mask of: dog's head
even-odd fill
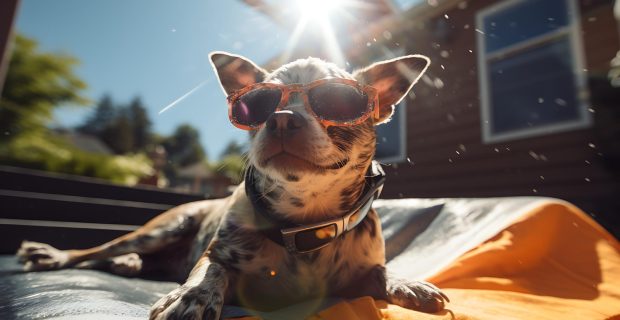
[[[315,58],[301,59],[285,65],[269,73],[244,57],[216,51],[209,56],[225,94],[230,95],[248,86],[261,82],[281,84],[307,84],[319,79],[338,78],[356,80],[359,84],[372,86],[378,93],[379,117],[369,117],[361,123],[350,126],[341,126],[325,125],[311,114],[304,105],[304,101],[299,94],[293,93],[282,110],[271,114],[265,123],[258,129],[250,131],[251,143],[249,154],[249,163],[264,175],[283,185],[293,186],[298,183],[307,185],[311,182],[324,188],[332,186],[338,181],[349,185],[362,179],[374,155],[376,141],[374,126],[388,121],[393,113],[395,104],[402,100],[426,69],[429,64],[429,59],[419,55],[406,56],[373,64],[351,74],[330,63]]]

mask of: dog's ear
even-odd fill
[[[394,105],[399,103],[406,95],[423,74],[430,63],[430,59],[422,55],[410,55],[375,63],[353,73],[354,78],[360,83],[371,86],[378,90],[380,114],[380,119],[374,123],[377,124],[388,122],[394,111]]]
[[[224,52],[213,52],[208,55],[219,80],[220,84],[226,95],[230,94],[237,90],[258,82],[262,82],[266,76],[267,72],[245,57]]]

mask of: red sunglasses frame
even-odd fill
[[[327,78],[314,81],[307,84],[288,84],[290,85],[263,82],[250,85],[231,93],[227,98],[228,104],[228,113],[231,123],[236,127],[248,131],[261,129],[265,122],[252,126],[239,123],[234,117],[232,113],[233,105],[245,94],[251,91],[264,88],[269,89],[279,89],[282,93],[280,101],[273,112],[282,111],[289,99],[291,93],[300,93],[306,110],[320,122],[324,127],[335,126],[353,126],[364,122],[371,114],[374,115],[375,119],[379,119],[379,110],[378,91],[371,86],[360,84],[355,80],[340,78]],[[331,83],[342,84],[350,86],[365,93],[368,97],[368,101],[365,112],[359,118],[349,121],[342,122],[324,119],[316,114],[310,105],[307,92],[315,87]]]

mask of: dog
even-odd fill
[[[376,145],[375,126],[389,121],[395,107],[408,93],[430,64],[430,59],[420,55],[410,55],[373,64],[351,74],[330,63],[314,58],[297,60],[268,73],[247,58],[223,52],[213,52],[210,59],[223,90],[228,97],[229,117],[234,125],[249,132],[251,142],[244,182],[227,198],[189,203],[174,208],[153,219],[135,231],[92,249],[62,251],[41,243],[23,242],[17,254],[27,272],[75,267],[103,269],[126,276],[157,274],[184,284],[153,304],[149,319],[219,319],[223,304],[235,304],[258,310],[273,310],[310,299],[332,297],[352,298],[366,295],[408,308],[428,312],[441,311],[449,300],[438,288],[428,282],[400,280],[388,275],[385,268],[385,252],[379,217],[372,207],[372,201],[377,198],[383,185],[384,173],[373,159]]]

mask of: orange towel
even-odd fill
[[[442,289],[452,299],[445,311],[438,314],[425,314],[405,309],[366,297],[337,304],[309,318],[313,320],[324,319],[425,319],[587,319],[620,319],[620,243],[578,208],[566,203],[549,202],[534,209],[495,236],[463,255],[442,271],[428,279]]]

